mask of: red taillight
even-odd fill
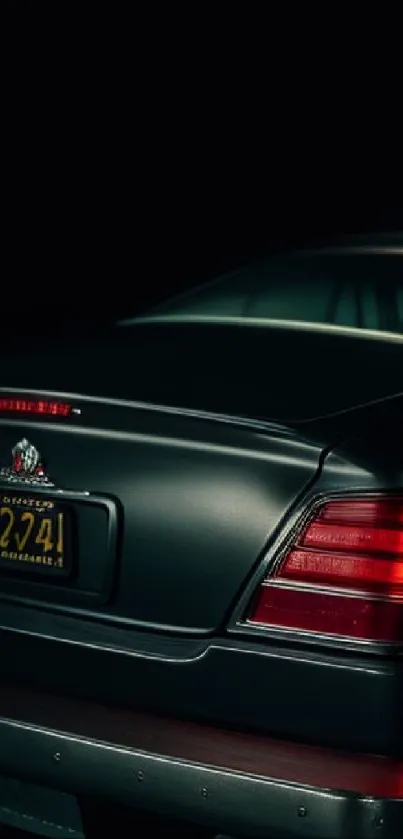
[[[36,415],[47,415],[65,417],[69,416],[72,412],[74,408],[70,404],[61,402],[41,400],[16,399],[12,398],[0,398],[0,413],[18,413]]]
[[[330,501],[322,504],[298,535],[290,549],[276,568],[263,582],[248,622],[275,628],[292,629],[369,641],[399,642],[403,640],[403,499],[384,498],[380,499],[358,499]]]

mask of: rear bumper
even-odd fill
[[[71,793],[77,796],[103,796],[114,802],[159,813],[209,827],[216,833],[262,837],[320,837],[324,839],[370,839],[377,837],[400,837],[403,833],[403,800],[400,801],[402,768],[398,762],[304,747],[189,723],[163,719],[140,713],[106,708],[72,700],[3,687],[0,691],[0,773]],[[49,727],[43,723],[49,717]]]

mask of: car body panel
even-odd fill
[[[261,431],[156,412],[119,408],[124,415],[120,431],[111,405],[105,413],[101,403],[90,405],[96,425],[92,426],[85,407],[73,425],[38,422],[31,424],[0,420],[0,457],[5,464],[17,440],[28,435],[48,460],[57,488],[76,511],[80,526],[79,577],[64,587],[33,581],[5,580],[3,595],[8,594],[86,611],[145,626],[175,631],[211,633],[223,623],[245,581],[280,522],[319,470],[320,447],[295,437],[288,431],[265,434]],[[39,488],[43,496],[54,497],[53,489]],[[95,540],[103,532],[103,545]],[[93,544],[85,532],[94,533]]]

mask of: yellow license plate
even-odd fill
[[[0,568],[29,573],[39,573],[51,576],[68,576],[72,569],[72,510],[66,505],[50,499],[32,496],[28,494],[7,493],[0,491]]]

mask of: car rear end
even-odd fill
[[[77,799],[88,835],[126,806],[137,828],[157,821],[161,828],[241,836],[368,837],[401,835],[403,820],[401,693],[402,682],[403,454],[400,441],[401,399],[382,399],[381,391],[399,375],[401,346],[380,343],[378,356],[391,361],[371,384],[380,401],[331,413],[321,420],[308,420],[308,403],[290,420],[276,397],[274,363],[267,377],[265,417],[239,416],[217,404],[207,411],[178,406],[177,390],[169,405],[167,376],[159,381],[166,397],[134,401],[115,393],[107,374],[109,394],[100,398],[88,376],[85,391],[50,389],[66,363],[56,347],[52,356],[21,357],[8,363],[9,384],[0,396],[1,550],[0,771],[5,779],[19,779],[20,799],[36,785]],[[320,337],[299,342],[299,363],[307,368],[324,346]],[[162,334],[141,329],[141,350],[150,341],[149,359]],[[87,377],[90,364],[85,356],[80,370],[71,369],[64,380]],[[320,381],[323,403],[331,404],[333,382]],[[227,341],[216,370],[233,354]],[[185,378],[183,371],[173,370],[173,389]],[[346,353],[347,336],[339,338],[340,353]],[[172,359],[174,336],[167,346],[166,357]],[[233,330],[234,348],[240,342],[238,326]],[[263,345],[262,329],[250,339]]]
[[[20,518],[15,533],[23,539],[21,520],[28,510],[35,518],[36,556],[51,558],[53,533],[60,515],[70,539],[63,567],[31,562],[2,547],[2,681],[0,707],[3,749],[0,760],[2,774],[70,793],[79,799],[86,819],[93,798],[100,795],[140,812],[149,810],[215,831],[243,835],[366,836],[395,834],[401,817],[400,580],[402,506],[396,461],[385,485],[351,453],[329,451],[289,429],[235,426],[222,422],[75,399],[65,403],[47,393],[37,400],[31,394],[28,401],[72,405],[70,418],[26,416],[23,410],[5,410],[1,419],[2,462],[6,462],[17,439],[25,432],[46,455],[49,476],[57,485],[3,485],[2,507]],[[51,521],[46,543],[41,523]],[[132,415],[126,430],[123,415]]]

